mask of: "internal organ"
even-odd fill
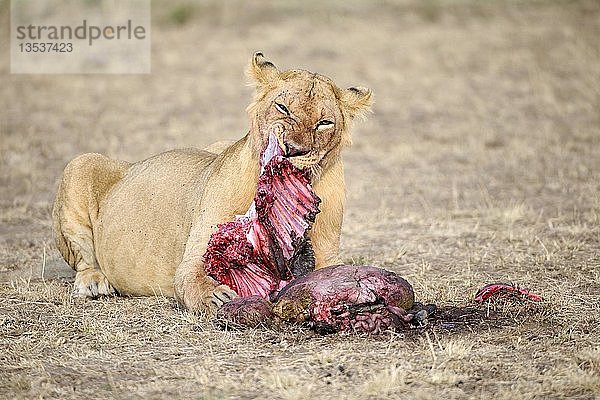
[[[256,296],[235,299],[223,305],[217,312],[217,319],[223,323],[251,327],[261,325],[278,324],[282,322],[293,323],[307,323],[311,328],[320,333],[331,333],[341,331],[350,331],[374,334],[379,334],[389,330],[406,330],[415,315],[406,312],[414,305],[414,292],[412,287],[406,280],[394,273],[380,268],[369,266],[337,265],[313,271],[302,277],[293,280],[269,300]]]

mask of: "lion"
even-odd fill
[[[246,135],[234,143],[217,142],[203,150],[189,149],[168,151],[135,163],[114,160],[99,154],[84,154],[72,160],[65,168],[53,208],[53,230],[57,247],[65,260],[76,271],[73,296],[92,297],[115,294],[140,296],[159,295],[173,297],[190,311],[214,313],[218,307],[236,297],[236,293],[206,275],[203,266],[203,258],[210,236],[219,224],[230,221],[247,210],[255,195],[259,173],[259,155],[267,143],[269,132],[275,132],[278,142],[285,154],[296,167],[309,170],[314,190],[323,201],[309,237],[314,248],[316,269],[339,263],[339,246],[345,199],[345,187],[341,150],[351,144],[350,122],[370,109],[372,92],[361,87],[341,89],[325,76],[299,69],[280,71],[259,52],[254,54],[249,64],[248,75],[256,84],[255,96],[248,108],[250,127]]]

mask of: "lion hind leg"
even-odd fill
[[[129,167],[128,163],[113,160],[99,154],[84,154],[71,161],[66,167],[57,194],[53,209],[53,228],[56,246],[65,260],[76,272],[73,294],[76,297],[96,297],[100,295],[113,295],[115,291],[101,270],[96,257],[94,245],[94,225],[97,220],[101,201],[110,190],[123,176]]]

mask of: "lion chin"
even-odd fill
[[[309,236],[314,248],[316,269],[339,263],[338,253],[345,194],[343,167],[340,155],[342,148],[351,144],[349,128],[352,120],[368,111],[371,103],[371,91],[363,88],[340,89],[329,78],[303,70],[280,71],[260,53],[255,53],[249,64],[248,75],[256,84],[256,94],[247,109],[250,125],[248,133],[236,142],[218,142],[203,149],[172,150],[132,164],[97,154],[84,154],[72,160],[65,168],[53,208],[53,229],[57,247],[68,264],[76,270],[74,296],[93,297],[118,293],[124,295],[157,295],[174,296],[180,304],[193,311],[214,312],[219,306],[237,296],[229,287],[219,284],[205,274],[202,259],[209,239],[218,224],[230,221],[247,210],[254,197],[259,174],[259,159],[269,133],[274,132],[285,155],[298,168],[310,170],[314,191],[323,201]]]

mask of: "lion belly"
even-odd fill
[[[104,201],[100,205],[98,219],[94,225],[94,243],[96,255],[101,269],[111,284],[119,293],[127,295],[145,295],[162,294],[168,296],[173,296],[173,278],[176,268],[181,260],[194,216],[199,213],[200,198],[207,167],[216,155],[196,150],[177,150],[164,153],[132,165],[121,181],[115,185]]]

